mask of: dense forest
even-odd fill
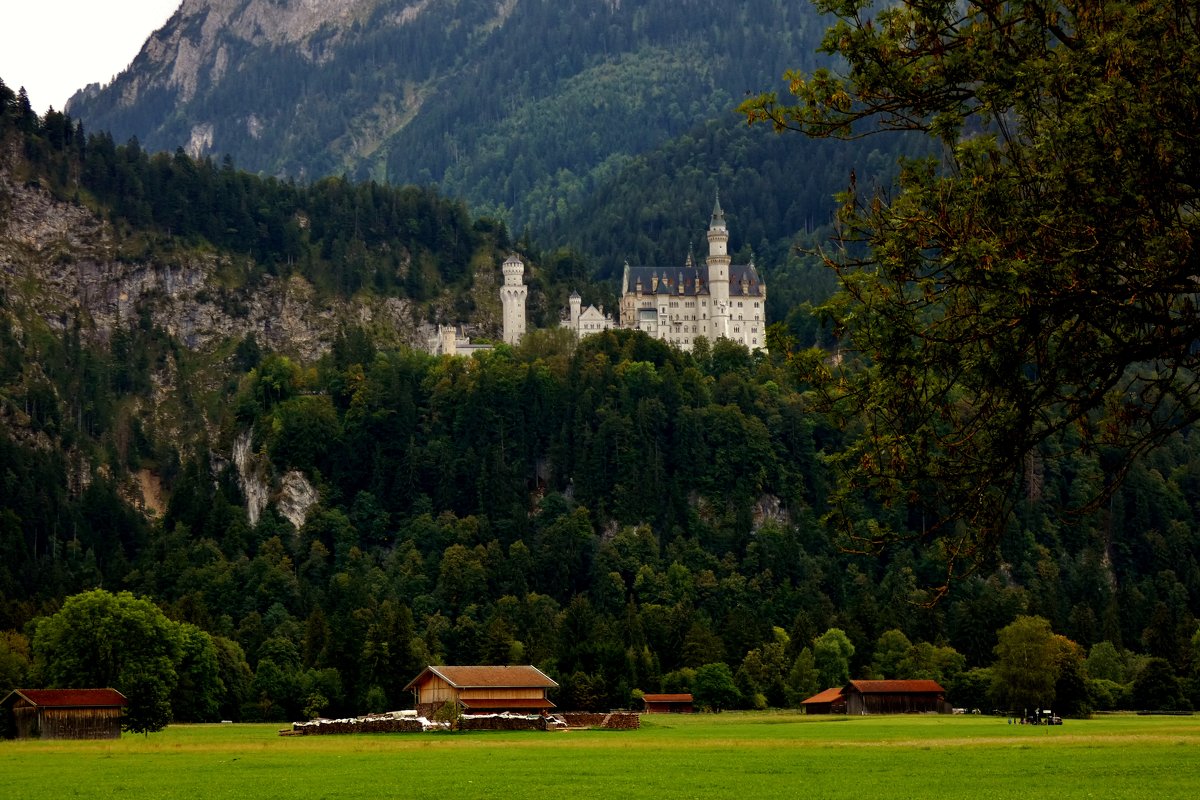
[[[930,677],[944,682],[955,705],[987,709],[1015,702],[1005,659],[1022,635],[1040,636],[1054,707],[1081,714],[1091,707],[1186,706],[1198,702],[1200,439],[1188,428],[1137,462],[1108,505],[1081,509],[1076,502],[1112,480],[1103,455],[1068,428],[1049,442],[1000,550],[934,604],[930,589],[944,579],[938,554],[915,540],[872,557],[839,551],[825,522],[830,456],[856,436],[818,412],[780,328],[769,356],[721,340],[682,353],[637,333],[619,330],[579,341],[547,329],[473,358],[444,358],[378,346],[365,331],[346,325],[323,357],[309,364],[261,349],[252,336],[230,344],[219,381],[198,380],[197,354],[141,314],[106,340],[79,313],[51,323],[30,317],[22,288],[0,295],[0,679],[7,685],[58,680],[52,647],[64,598],[99,587],[147,597],[183,630],[178,655],[175,719],[282,719],[404,706],[403,685],[427,663],[533,663],[557,679],[559,707],[629,707],[638,691],[687,690],[719,664],[733,683],[729,706],[784,706],[849,677]],[[509,245],[504,229],[424,190],[330,180],[303,187],[111,141],[54,112],[37,118],[22,96],[0,86],[0,135],[6,172],[96,211],[136,249],[124,257],[153,260],[170,247],[213,247],[240,253],[262,271],[299,270],[328,291],[419,291],[395,275],[396,253],[426,259],[428,286],[452,286],[475,251]],[[230,457],[235,438],[246,434],[273,474],[299,470],[318,488],[321,501],[298,529],[269,506],[252,525],[241,479]],[[132,409],[154,403],[164,380],[191,398],[176,436],[147,427]],[[140,469],[161,479],[168,502],[159,516],[129,505],[122,487]],[[915,524],[905,508],[863,506],[859,514],[901,528]]]

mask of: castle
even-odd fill
[[[746,265],[732,265],[728,250],[728,229],[718,198],[715,203],[707,236],[709,253],[703,266],[694,265],[691,255],[682,268],[633,267],[626,264],[623,275],[619,313],[621,327],[638,329],[690,352],[696,337],[704,336],[711,342],[722,337],[741,343],[750,349],[766,350],[766,288],[752,261]]]
[[[682,268],[634,267],[626,263],[623,274],[618,322],[595,306],[582,307],[581,295],[573,291],[569,299],[569,316],[560,323],[581,337],[617,327],[642,330],[653,337],[690,351],[697,337],[704,336],[711,342],[724,337],[752,349],[766,350],[766,288],[753,263],[734,266],[728,253],[728,230],[718,197],[715,203],[707,235],[709,252],[702,267],[694,264],[691,254]],[[528,290],[524,282],[525,264],[515,253],[502,264],[503,284],[500,289],[504,342],[515,346],[526,332],[526,303]],[[464,353],[487,346],[473,345],[454,328],[440,328],[430,342],[430,351],[436,354]]]

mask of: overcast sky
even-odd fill
[[[0,79],[14,91],[24,85],[35,111],[42,115],[50,105],[61,111],[68,98],[77,90],[90,83],[107,83],[133,60],[150,34],[162,26],[180,4],[180,0],[3,0],[3,34],[0,38]]]

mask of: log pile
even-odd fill
[[[539,715],[490,714],[488,715],[463,715],[458,722],[458,729],[466,731],[479,730],[534,730],[545,731],[548,727],[548,719]]]
[[[640,715],[634,712],[587,713],[582,712],[566,712],[556,715],[563,719],[569,728],[594,728],[628,730],[640,728]]]
[[[534,730],[543,731],[557,729],[572,728],[635,729],[640,728],[640,715],[633,712],[591,713],[573,712],[548,716],[505,713],[496,714],[462,715],[453,725],[454,729],[466,731],[505,730]],[[340,719],[316,719],[306,722],[295,722],[290,729],[280,730],[280,736],[420,732],[434,730],[446,730],[452,727],[449,722],[434,722],[409,711],[387,713]]]
[[[433,729],[444,729],[449,726],[445,723],[438,723],[419,717],[391,713],[341,719],[316,719],[306,722],[293,723],[292,729],[281,731],[281,735],[315,735],[338,734],[421,732]]]

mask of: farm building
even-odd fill
[[[846,700],[841,688],[834,687],[825,690],[801,702],[801,706],[807,714],[846,714]]]
[[[17,689],[9,693],[0,704],[6,723],[4,727],[8,738],[79,739],[120,738],[122,710],[127,704],[126,698],[115,689]]]
[[[555,706],[547,697],[546,691],[559,685],[533,666],[428,666],[404,688],[413,691],[415,707],[419,715],[430,716],[449,701],[455,703],[462,712],[499,712],[504,711],[543,712]]]
[[[841,691],[845,697],[847,713],[856,715],[867,714],[919,713],[948,713],[949,707],[945,700],[945,690],[934,680],[855,680],[843,687]]]
[[[694,713],[693,695],[689,693],[679,693],[675,694],[647,694],[643,695],[644,709],[646,713]]]

